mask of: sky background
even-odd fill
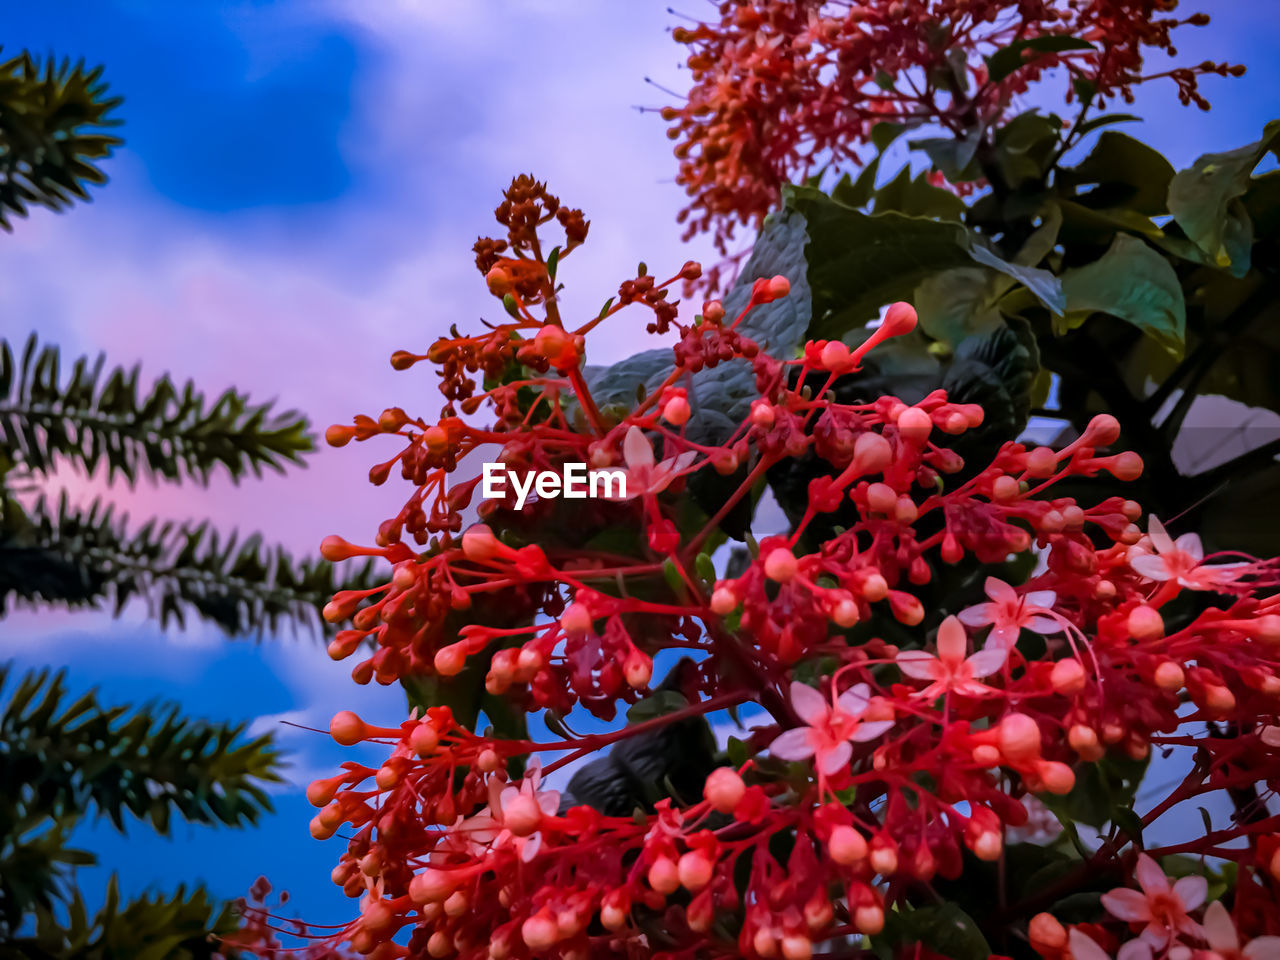
[[[112,183],[66,215],[38,211],[0,242],[0,334],[15,343],[34,330],[71,356],[105,350],[114,364],[142,363],[146,377],[194,378],[209,395],[231,386],[306,412],[317,428],[396,405],[432,415],[441,403],[428,372],[392,373],[386,359],[398,347],[420,351],[454,322],[465,330],[494,309],[469,252],[477,235],[493,232],[492,210],[513,174],[531,171],[592,220],[591,239],[562,269],[569,314],[592,315],[641,259],[666,276],[688,259],[714,260],[706,243],[682,244],[674,216],[684,203],[661,120],[633,109],[665,101],[646,76],[679,90],[685,85],[665,3],[642,0],[300,0],[271,3],[48,1],[6,8],[0,31],[6,55],[24,48],[103,64],[112,90],[123,97],[125,147],[103,165]],[[397,690],[360,688],[307,637],[228,642],[202,627],[160,634],[137,608],[116,621],[94,614],[15,613],[0,623],[0,661],[68,667],[74,690],[99,684],[106,700],[177,699],[193,715],[249,721],[255,731],[274,729],[294,756],[291,784],[276,793],[277,812],[259,832],[180,827],[168,842],[135,825],[126,839],[102,828],[81,839],[100,853],[104,868],[81,873],[91,903],[110,869],[119,870],[125,892],[204,879],[219,896],[238,897],[261,872],[290,890],[302,916],[322,923],[345,919],[349,906],[327,879],[341,844],[312,841],[302,786],[350,756],[320,736],[280,725],[287,719],[323,727],[338,708],[353,708],[372,721],[397,722],[404,710]],[[220,478],[206,489],[187,486],[113,492],[133,513],[183,519],[211,516],[220,528],[254,529],[296,551],[311,551],[329,532],[364,541],[405,493],[394,483],[375,490],[364,479],[375,449],[354,445],[316,453],[305,468],[236,487]],[[1249,143],[1280,109],[1280,25],[1254,0],[1205,0],[1215,24],[1183,31],[1179,61],[1228,60],[1249,66],[1244,80],[1206,79],[1212,113],[1180,108],[1168,84],[1145,90],[1132,111],[1149,118],[1136,132],[1183,167],[1202,153]],[[592,363],[616,360],[640,345],[643,322],[593,347]],[[74,496],[88,496],[93,480],[65,477]]]

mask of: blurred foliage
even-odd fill
[[[127,815],[146,822],[159,834],[169,836],[174,813],[189,823],[247,825],[272,808],[263,787],[280,779],[276,771],[278,757],[269,737],[244,739],[242,725],[213,724],[181,717],[175,704],[103,707],[93,691],[70,700],[63,673],[29,672],[7,690],[11,667],[0,667],[0,735],[5,745],[0,754],[0,778],[7,787],[0,801],[0,934],[13,935],[26,915],[37,910],[52,911],[55,899],[80,896],[68,882],[67,868],[97,862],[92,854],[64,846],[66,835],[77,821],[89,815],[105,816],[124,833]]]
[[[51,57],[44,61],[24,52],[0,64],[0,227],[12,231],[11,217],[26,217],[30,206],[36,205],[62,211],[76,200],[89,200],[87,185],[102,185],[107,179],[94,163],[108,157],[121,140],[107,132],[121,123],[110,116],[123,98],[108,95],[102,67],[87,69],[84,63],[59,62]]]
[[[109,367],[105,357],[79,358],[65,371],[57,348],[32,336],[19,351],[0,340],[0,616],[16,602],[43,608],[105,607],[118,614],[134,599],[144,600],[159,628],[199,618],[234,636],[298,627],[324,629],[319,609],[336,590],[368,585],[369,566],[337,575],[329,562],[297,558],[257,536],[219,535],[208,522],[145,520],[134,528],[103,497],[83,507],[49,489],[57,471],[68,469],[132,487],[140,481],[208,484],[221,469],[233,482],[296,465],[314,446],[306,419],[229,389],[210,402],[192,381],[178,385],[166,376],[146,386],[138,368]],[[103,706],[93,691],[71,699],[64,675],[37,670],[12,679],[10,667],[0,668],[0,958],[201,958],[227,952],[215,937],[236,929],[235,913],[199,887],[121,901],[113,874],[101,909],[91,917],[73,871],[97,858],[67,844],[82,821],[105,817],[122,833],[131,817],[168,836],[174,816],[189,823],[246,827],[272,808],[264,788],[278,779],[279,756],[270,737],[246,738],[243,726],[182,717],[178,705]],[[37,205],[61,212],[107,179],[95,164],[122,142],[108,133],[121,98],[108,96],[100,68],[37,60],[25,53],[0,65],[0,227]]]

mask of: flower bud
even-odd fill
[[[1060,951],[1066,946],[1068,937],[1066,929],[1057,919],[1047,912],[1042,912],[1033,917],[1029,924],[1028,935],[1032,947],[1042,954],[1051,954]]]
[[[892,462],[893,452],[891,444],[881,434],[869,431],[859,435],[854,446],[853,464],[860,474],[872,474],[881,472]]]
[[[677,427],[682,426],[689,421],[691,414],[691,408],[687,399],[682,396],[675,396],[666,402],[662,409],[662,416],[670,423]]]
[[[796,558],[790,550],[784,547],[779,547],[772,550],[765,559],[764,570],[766,576],[775,581],[782,583],[789,581],[796,575],[798,567]]]
[[[710,608],[717,616],[726,616],[732,613],[738,606],[738,599],[732,590],[727,587],[717,587],[713,592],[710,601]]]
[[[1127,624],[1130,635],[1134,638],[1140,640],[1152,639],[1161,636],[1164,632],[1164,621],[1158,610],[1148,605],[1143,604],[1133,608],[1129,614]]]
[[[1038,755],[1041,747],[1041,731],[1035,720],[1025,714],[1019,713],[1011,713],[1004,717],[999,724],[998,733],[1000,751],[1006,759],[1016,763]]]
[[[1093,761],[1100,759],[1103,753],[1097,733],[1092,727],[1086,724],[1073,724],[1068,731],[1068,743],[1083,759]]]
[[[615,932],[626,926],[630,907],[630,899],[623,887],[608,892],[601,901],[600,916],[601,923],[607,930]]]
[[[870,904],[857,907],[854,913],[853,922],[856,929],[861,933],[868,936],[875,936],[883,930],[885,919],[883,908],[875,904]]]
[[[813,943],[808,937],[798,932],[784,934],[781,941],[781,949],[783,960],[811,960],[813,949]]]
[[[692,892],[696,892],[704,887],[710,882],[714,869],[714,863],[703,853],[696,851],[692,851],[684,854],[679,860],[677,869],[680,885]]]
[[[420,906],[430,903],[442,902],[457,888],[458,882],[452,872],[429,867],[414,876],[409,885],[409,894],[414,903]]]
[[[862,834],[850,825],[838,825],[831,832],[827,845],[829,855],[835,863],[845,866],[851,866],[862,861],[867,857],[869,850],[868,844]]]
[[[561,628],[567,633],[574,634],[585,634],[591,631],[592,625],[592,618],[589,610],[585,604],[578,602],[574,602],[569,605],[561,616],[560,621]]]
[[[355,427],[337,424],[328,427],[325,432],[325,440],[328,445],[336,448],[344,446],[352,440],[357,432]]]
[[[888,514],[894,511],[897,505],[898,495],[888,484],[881,482],[876,482],[869,485],[866,490],[866,495],[868,508],[877,513]]]
[[[409,746],[421,757],[426,757],[435,752],[439,742],[439,736],[436,727],[429,721],[420,721],[409,736]]]
[[[492,559],[499,552],[501,545],[489,527],[483,524],[475,524],[466,530],[462,536],[462,550],[467,559],[477,562],[482,562]]]
[[[330,723],[330,733],[333,739],[338,743],[345,746],[351,746],[365,739],[367,728],[364,722],[353,712],[348,710],[335,714]]]
[[[727,814],[732,813],[745,794],[746,787],[740,775],[730,767],[719,767],[708,776],[704,785],[703,796],[714,810]]]
[[[1185,681],[1185,674],[1183,668],[1175,662],[1166,660],[1160,663],[1154,673],[1154,682],[1160,688],[1168,692],[1175,692],[1181,689]]]
[[[860,620],[860,613],[857,603],[851,599],[842,599],[833,607],[830,618],[837,626],[847,629],[855,625]]]
[[[1050,682],[1055,692],[1061,695],[1069,695],[1077,693],[1084,688],[1087,677],[1086,670],[1080,662],[1073,658],[1066,658],[1055,663],[1050,676]]]
[[[772,404],[765,400],[761,399],[753,402],[750,409],[750,419],[754,426],[766,430],[772,427],[775,421],[775,414]]]
[[[909,407],[897,418],[897,425],[900,435],[909,442],[915,444],[922,444],[928,439],[933,427],[932,418],[928,413],[917,407]]]
[[[679,872],[677,864],[671,859],[664,855],[657,858],[650,866],[647,877],[650,887],[656,892],[665,896],[674,893],[681,885]]]
[[[1055,451],[1047,446],[1037,446],[1027,453],[1026,470],[1029,476],[1036,478],[1046,478],[1052,476],[1057,472],[1058,457]]]
[[[360,555],[361,551],[356,547],[341,537],[335,535],[331,535],[326,537],[321,541],[320,552],[323,559],[333,562],[339,562],[349,559],[354,556]]]
[[[843,342],[836,340],[831,340],[823,347],[820,356],[823,367],[833,373],[843,373],[853,368],[854,362],[851,358],[849,349]]]
[[[870,864],[875,872],[887,877],[895,873],[899,865],[899,861],[897,847],[893,840],[885,834],[881,833],[873,837],[870,846]]]
[[[918,317],[917,312],[911,304],[904,301],[900,301],[891,304],[885,314],[881,327],[885,332],[883,336],[896,336],[905,335],[916,328]]]
[[[1071,768],[1063,763],[1055,761],[1049,761],[1040,763],[1037,772],[1048,792],[1058,795],[1064,795],[1072,791],[1075,785],[1075,775]]]
[[[560,931],[557,923],[548,908],[544,908],[525,921],[521,927],[521,936],[526,946],[535,953],[546,949],[555,944],[560,937]]]
[[[1106,447],[1111,445],[1119,438],[1121,431],[1119,422],[1114,416],[1107,414],[1099,414],[1092,418],[1079,439],[1079,443],[1084,446],[1095,447]]]
[[[623,672],[627,683],[632,689],[639,690],[646,688],[652,678],[653,668],[652,659],[640,651],[633,649],[626,658],[623,665]]]

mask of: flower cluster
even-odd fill
[[[933,885],[1003,856],[1041,796],[1052,805],[1107,763],[1183,746],[1196,751],[1193,772],[1137,822],[1147,828],[1172,806],[1211,792],[1270,791],[1280,779],[1275,720],[1280,701],[1280,601],[1273,562],[1205,556],[1195,535],[1171,536],[1135,502],[1111,496],[1089,505],[1055,492],[1061,480],[1141,474],[1138,455],[1111,451],[1120,428],[1105,414],[1063,449],[1006,441],[988,465],[966,464],[946,442],[982,424],[984,411],[935,391],[913,405],[888,395],[866,403],[839,403],[832,388],[881,344],[914,328],[915,310],[897,303],[861,345],[811,340],[798,357],[771,355],[739,329],[749,312],[791,293],[786,277],[757,279],[739,316],[712,300],[687,324],[667,292],[699,271],[692,263],[659,283],[642,269],[598,315],[576,325],[560,315],[557,274],[586,229],[536,182],[519,177],[497,212],[509,235],[477,244],[479,267],[509,316],[476,336],[455,336],[392,360],[399,369],[428,360],[440,374],[443,414],[431,421],[394,409],[329,430],[330,443],[394,438],[399,451],[372,471],[378,483],[396,466],[412,492],[367,546],[328,537],[327,558],[379,557],[389,568],[381,587],[334,596],[324,616],[351,624],[329,646],[333,658],[357,657],[354,680],[427,686],[439,695],[399,724],[379,727],[343,710],[329,728],[339,744],[383,743],[387,756],[376,768],[354,761],[309,788],[315,838],[346,838],[333,879],[360,907],[338,932],[320,932],[312,953],[345,944],[364,956],[482,960],[735,957],[809,960],[818,945],[883,935],[888,916],[936,899]],[[1136,856],[1137,825],[1115,832],[1045,890],[1002,890],[983,923],[1010,928],[1049,960],[1091,960],[1127,941],[1168,956],[1273,956],[1280,871],[1280,823],[1263,796],[1229,824]],[[547,777],[582,759],[666,729],[734,714],[748,727],[733,751],[701,770],[693,795],[670,789],[621,815],[550,788]],[[667,377],[626,404],[601,404],[583,362],[587,339],[631,303],[649,309],[655,334],[674,343]],[[732,575],[710,558],[732,513],[781,462],[812,463],[807,510],[787,534],[750,541],[749,561]],[[570,460],[627,471],[629,499],[557,500],[473,502],[480,459],[496,456],[512,471],[556,469]],[[740,364],[755,387],[748,414],[715,443],[697,430],[692,372]],[[1195,878],[1170,885],[1152,858],[1177,852],[1221,858],[1238,865],[1234,917]],[[1094,923],[1067,925],[1039,909],[1134,869],[1140,888],[1107,893]],[[918,596],[938,578],[968,565],[976,574],[947,609],[927,608]],[[836,510],[853,521],[809,547],[808,529]],[[699,509],[689,491],[704,478],[726,491],[711,509]],[[551,738],[535,741],[510,716],[546,716]],[[681,658],[678,682],[656,691],[665,654]],[[567,237],[549,252],[538,234],[556,220]],[[626,724],[613,723],[620,704],[653,704]],[[589,713],[598,732],[573,733]]]
[[[1200,74],[1242,73],[1241,68],[1213,62],[1145,73],[1144,56],[1152,50],[1176,54],[1171,31],[1183,24],[1207,24],[1205,14],[1177,18],[1167,0],[1058,0],[1030,3],[1020,0],[880,0],[863,3],[823,0],[743,0],[717,4],[718,19],[674,29],[674,39],[687,46],[692,83],[685,103],[662,109],[679,163],[677,179],[692,200],[682,215],[690,234],[712,230],[723,254],[738,224],[756,225],[778,203],[781,185],[801,179],[819,167],[857,163],[877,124],[937,124],[959,141],[980,136],[1002,118],[1015,98],[1048,70],[1059,67],[1069,76],[1068,97],[1131,100],[1134,85],[1156,77],[1172,78],[1182,101],[1208,107],[1196,84]]]

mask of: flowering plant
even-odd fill
[[[1025,409],[1030,351],[1007,329],[956,359],[953,383],[994,383],[984,407],[935,388],[909,402],[892,395],[851,396],[844,387],[916,328],[916,309],[898,301],[850,343],[806,336],[809,290],[804,261],[765,237],[732,292],[684,318],[670,292],[701,272],[694,262],[659,280],[642,267],[595,316],[576,321],[561,314],[561,269],[587,235],[587,221],[527,176],[515,179],[496,212],[506,236],[476,243],[477,265],[508,318],[391,358],[397,370],[430,364],[446,401],[439,419],[392,409],[329,428],[329,443],[392,441],[398,449],[369,473],[380,485],[396,471],[411,493],[365,546],[327,537],[326,558],[375,557],[388,571],[378,587],[336,594],[324,616],[351,624],[329,644],[333,658],[356,657],[355,681],[404,684],[415,707],[408,719],[379,725],[342,710],[329,727],[339,744],[381,743],[387,754],[377,767],[353,761],[308,788],[317,839],[346,838],[332,878],[359,906],[351,922],[316,933],[307,951],[321,956],[343,944],[372,957],[531,958],[645,957],[982,956],[1276,956],[1280,820],[1265,803],[1280,776],[1280,604],[1274,560],[1205,554],[1193,533],[1173,537],[1133,499],[1088,494],[1098,480],[1134,481],[1143,465],[1105,413],[1060,450],[1012,440]],[[517,474],[577,462],[627,471],[629,499],[476,501],[480,457],[493,454]],[[668,345],[606,370],[584,365],[588,342],[628,306],[650,311],[649,331]],[[1139,802],[1137,790],[1153,751],[1187,760],[1178,782]],[[269,911],[255,908],[240,939],[269,956],[282,952]],[[765,530],[757,509],[768,486],[790,514],[785,530]],[[1171,810],[1206,803],[1204,829],[1164,832]]]

